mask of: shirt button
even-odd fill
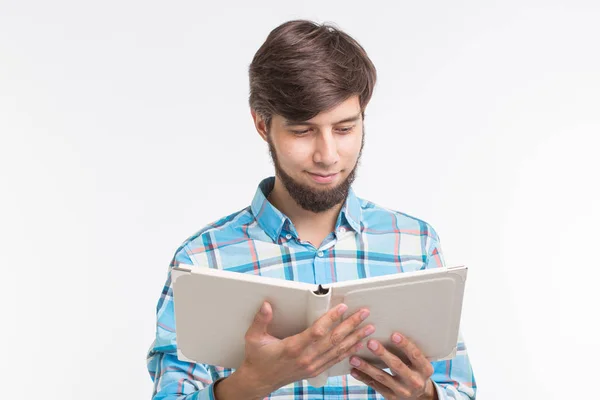
[[[347,232],[346,231],[346,229],[344,227],[340,227],[338,232],[341,233]]]
[[[324,253],[323,251],[318,251],[317,255],[320,257],[323,257]]]
[[[285,236],[287,240],[289,240],[293,237],[292,236],[291,234],[286,234],[286,236]]]

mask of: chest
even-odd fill
[[[220,248],[214,258],[219,260],[221,268],[233,271],[309,283],[327,283],[420,270],[426,265],[426,240],[416,235],[386,234],[359,234],[353,231],[348,231],[337,235],[330,234],[324,238],[319,246],[315,246],[307,241],[290,238],[280,243],[251,240]]]

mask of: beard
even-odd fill
[[[275,169],[276,175],[281,181],[283,185],[290,195],[299,206],[305,210],[317,213],[324,212],[345,201],[348,195],[351,186],[354,181],[364,145],[364,125],[363,128],[363,134],[359,154],[356,162],[352,170],[345,179],[345,180],[333,188],[318,190],[297,181],[282,169],[269,133],[267,131],[267,139],[269,150]]]

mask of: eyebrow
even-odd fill
[[[284,126],[289,127],[287,126],[304,125],[316,125],[316,124],[308,122],[309,121],[297,121],[289,120],[285,119]],[[346,118],[333,123],[333,125],[339,124],[341,123],[352,122],[360,119],[361,115],[360,111],[357,115],[349,117]]]

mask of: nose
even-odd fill
[[[338,155],[336,139],[334,135],[331,131],[322,131],[316,138],[316,148],[314,153],[313,160],[315,163],[320,164],[327,166],[333,165],[339,161],[339,155]]]

